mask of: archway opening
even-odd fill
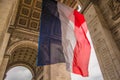
[[[4,80],[32,80],[33,76],[30,70],[27,68],[23,66],[18,66],[11,68],[6,74],[6,76]]]

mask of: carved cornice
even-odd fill
[[[38,43],[39,33],[39,32],[32,31],[23,29],[21,29],[9,28],[9,32],[11,33],[9,44],[9,46],[16,42],[20,41],[25,40],[36,42]]]

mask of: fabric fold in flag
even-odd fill
[[[43,0],[42,7],[41,22],[40,29],[40,33],[38,49],[37,65],[40,66],[52,64],[63,62],[66,62],[67,67],[67,71],[68,70],[74,73],[79,74],[83,76],[88,76],[88,67],[90,55],[90,51],[91,49],[89,41],[87,37],[87,33],[88,31],[87,26],[85,21],[84,16],[75,10],[61,3],[57,2],[53,0]]]

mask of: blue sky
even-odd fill
[[[15,67],[8,71],[5,79],[3,80],[31,80],[32,79],[32,75],[30,71],[26,68],[21,66],[17,66],[19,67]]]

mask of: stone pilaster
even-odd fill
[[[10,56],[5,56],[3,60],[2,65],[0,67],[0,80],[3,80],[6,69],[8,63],[9,57]]]
[[[7,33],[6,33],[4,38],[3,36],[3,42],[0,49],[0,65],[1,65],[3,58],[3,57],[5,53],[6,48],[9,40],[10,35],[11,34]]]

